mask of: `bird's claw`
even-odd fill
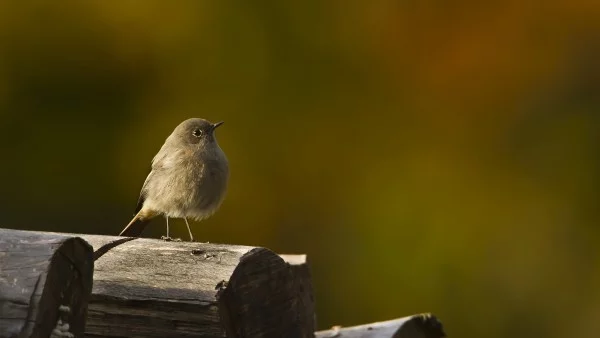
[[[173,238],[166,236],[161,236],[161,240],[167,241],[167,242],[171,241],[175,242],[179,242],[183,241],[179,238]]]

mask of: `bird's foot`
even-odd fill
[[[161,240],[168,241],[179,242],[183,241],[179,238],[173,238],[166,236],[161,236]]]

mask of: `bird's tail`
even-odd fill
[[[138,213],[121,232],[118,236],[135,237],[139,237],[150,220],[150,217],[146,218],[141,217],[140,213]]]

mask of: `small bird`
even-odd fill
[[[178,125],[167,139],[152,161],[152,168],[143,185],[135,211],[135,215],[129,224],[121,231],[120,236],[135,237],[140,236],[148,222],[156,216],[161,215],[166,218],[167,234],[163,239],[170,240],[168,218],[181,218],[185,219],[191,242],[193,237],[187,218],[199,221],[212,215],[218,210],[225,196],[229,175],[228,160],[218,144],[215,135],[215,129],[224,122],[211,123],[205,119],[197,118],[191,118]]]

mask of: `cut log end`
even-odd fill
[[[84,332],[87,306],[92,287],[93,263],[91,246],[80,238],[57,235],[43,235],[31,232],[0,229],[0,262],[0,325],[0,337],[25,337],[32,336],[49,337],[57,327],[65,333],[81,337]]]
[[[301,338],[314,337],[315,323],[312,290],[308,274],[297,272],[302,271],[297,264],[293,266],[287,263],[279,256],[268,249],[256,248],[243,255],[238,265],[226,286],[218,295],[219,310],[228,337],[278,337]]]
[[[442,338],[446,336],[441,323],[436,316],[429,314],[418,314],[420,315],[415,315],[403,325],[401,326],[393,337],[396,338]]]

